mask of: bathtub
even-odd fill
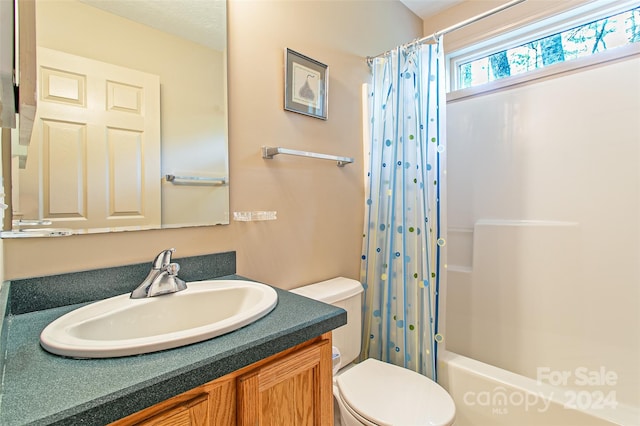
[[[573,392],[565,388],[555,387],[461,355],[446,351],[438,351],[438,381],[452,396],[456,405],[456,417],[455,426],[601,426],[617,425],[634,426],[640,425],[640,410],[607,401],[596,402],[596,395]]]

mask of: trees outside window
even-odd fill
[[[459,89],[475,86],[569,60],[595,54],[602,51],[624,45],[640,42],[640,6],[630,10],[557,33],[511,48],[492,53],[484,57],[459,65]]]

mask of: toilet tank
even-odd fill
[[[341,366],[345,366],[355,360],[359,355],[361,348],[361,326],[362,296],[363,288],[359,281],[351,279],[339,277],[328,280],[303,286],[290,291],[292,292],[316,300],[342,308],[347,312],[347,324],[344,325],[332,331],[333,346],[337,347],[341,355]]]

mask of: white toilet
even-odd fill
[[[361,316],[363,288],[358,281],[345,278],[335,278],[330,280],[297,288],[291,291],[297,294],[340,307],[347,311],[347,324],[333,331],[334,359],[338,353],[340,361],[334,370],[334,400],[337,404],[339,413],[338,418],[343,426],[381,426],[385,425],[402,426],[444,426],[453,424],[455,416],[455,405],[450,395],[440,386],[430,379],[416,372],[371,358],[357,364],[352,363],[359,355],[361,348]]]

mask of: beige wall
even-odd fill
[[[5,279],[44,275],[148,261],[163,248],[176,247],[179,257],[232,250],[238,251],[238,274],[284,288],[341,275],[353,278],[359,277],[363,213],[363,184],[361,87],[368,79],[367,55],[374,55],[422,35],[422,21],[396,1],[255,1],[231,0],[229,4],[229,120],[230,201],[231,211],[274,210],[279,213],[276,221],[254,222],[232,222],[225,226],[75,236],[60,238],[5,241]],[[324,121],[283,111],[283,52],[286,46],[329,65],[329,119]],[[263,144],[355,157],[355,163],[339,169],[333,162],[280,156],[272,160],[262,160],[259,150]]]

